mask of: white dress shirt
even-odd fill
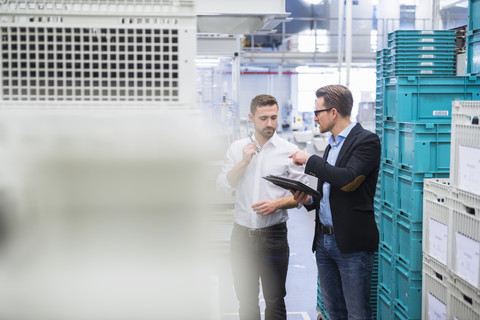
[[[305,184],[309,184],[307,177],[304,173],[304,166],[295,166],[289,156],[298,150],[297,146],[281,138],[275,132],[274,135],[267,141],[259,152],[253,156],[243,175],[238,182],[236,188],[232,188],[229,183],[226,176],[229,171],[243,159],[243,147],[248,143],[252,143],[249,138],[241,139],[234,142],[228,149],[224,166],[220,175],[217,180],[217,186],[221,189],[229,191],[236,190],[236,196],[234,212],[234,222],[240,225],[250,228],[263,228],[278,224],[287,221],[288,215],[286,209],[280,209],[270,215],[264,216],[257,214],[252,208],[252,204],[265,200],[271,200],[283,197],[292,196],[290,192],[262,178],[270,174],[298,180]]]

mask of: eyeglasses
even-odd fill
[[[321,112],[325,111],[329,111],[335,108],[327,108],[325,109],[315,110],[314,112],[315,116],[316,116],[318,117]]]

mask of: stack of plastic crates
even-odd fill
[[[455,75],[455,47],[456,33],[452,30],[422,30],[398,30],[388,35],[388,42],[390,53],[387,69],[391,76],[408,75]]]
[[[384,90],[384,104],[380,205],[380,227],[378,312],[379,319],[388,319],[392,317],[403,319],[421,319],[422,261],[423,183],[425,178],[449,178],[450,164],[452,100],[471,100],[480,99],[480,81],[477,77],[435,76],[399,76],[385,79]]]
[[[480,319],[480,313],[480,188],[478,184],[478,164],[480,157],[480,128],[478,120],[480,116],[480,101],[454,101],[452,109],[451,179],[439,179],[425,180],[424,197],[423,271],[423,292],[422,315],[424,319],[440,318],[449,319]]]
[[[386,67],[389,54],[389,49],[385,49],[377,51],[377,62],[376,85],[375,115],[375,132],[379,137],[382,144],[383,136],[383,130],[384,108],[383,104],[384,98],[384,90],[385,78],[388,74]],[[375,219],[379,228],[380,201],[381,182],[380,171],[379,174],[374,202],[375,206]]]
[[[467,44],[467,74],[472,75],[478,75],[480,72],[480,0],[469,0],[469,19],[468,23]]]
[[[480,80],[475,76],[455,76],[455,31],[399,31],[389,34],[388,63],[387,74],[377,75],[377,83],[382,85],[382,100],[377,103],[383,108],[375,121],[381,122],[381,129],[376,133],[382,135],[382,160],[379,184],[375,198],[375,209],[379,222],[380,242],[378,258],[378,292],[377,307],[378,319],[420,319],[422,315],[421,303],[422,291],[422,267],[423,207],[423,189],[424,179],[433,178],[449,178],[450,167],[452,100],[480,100]],[[377,66],[377,70],[384,69]]]

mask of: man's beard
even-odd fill
[[[271,127],[266,127],[268,128],[264,128],[261,132],[260,130],[259,132],[263,137],[268,139],[272,137],[273,136],[275,132],[275,128]],[[264,131],[268,129],[272,130],[271,131],[271,133],[266,133],[268,132]]]

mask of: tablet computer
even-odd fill
[[[278,186],[288,190],[290,189],[294,190],[298,190],[308,194],[312,196],[319,197],[321,197],[321,195],[317,190],[313,189],[299,181],[286,178],[278,176],[270,175],[263,177],[263,178],[272,183]]]

